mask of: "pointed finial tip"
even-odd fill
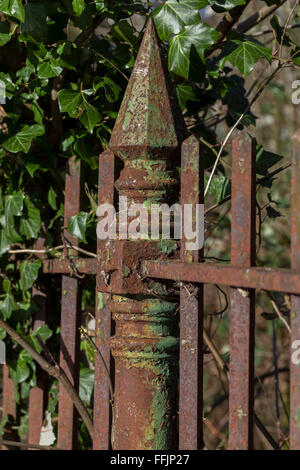
[[[147,23],[145,32],[153,32],[155,31],[156,33],[156,29],[154,21],[152,16],[149,16]]]

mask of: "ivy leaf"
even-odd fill
[[[7,237],[5,230],[0,230],[0,256],[1,256],[8,251],[9,247],[9,245]]]
[[[153,16],[159,36],[163,41],[168,41],[172,34],[178,34],[182,29],[185,26],[193,24],[200,20],[199,10],[208,5],[208,1],[204,0],[167,0],[163,5],[155,9],[153,13]]]
[[[29,35],[38,41],[46,39],[47,33],[47,21],[46,23],[47,14],[46,7],[41,3],[35,4],[31,2],[26,4],[24,8],[25,10],[25,17],[24,21],[21,25],[21,33],[25,35]]]
[[[28,152],[31,146],[33,139],[44,134],[45,130],[43,126],[39,125],[35,125],[31,126],[25,125],[16,135],[8,139],[3,143],[3,147],[10,152],[15,153],[22,151],[26,153]]]
[[[4,45],[10,41],[11,37],[11,35],[10,34],[0,33],[0,47],[4,46]]]
[[[40,107],[37,101],[33,101],[30,105],[34,115],[34,119],[37,124],[43,125],[43,121],[44,113],[43,109]]]
[[[53,64],[49,61],[47,62],[43,62],[39,64],[37,69],[38,75],[40,79],[46,79],[55,77],[59,76],[63,69],[62,67]]]
[[[243,76],[247,76],[253,69],[255,65],[261,57],[266,58],[271,64],[272,60],[272,51],[268,48],[260,45],[254,42],[248,41],[242,42],[238,40],[234,40],[229,43],[225,46],[221,56],[220,65],[223,69],[228,60],[234,67],[237,67]]]
[[[236,7],[237,6],[246,4],[246,0],[209,0],[209,4],[212,6],[213,10],[219,13],[229,10]]]
[[[267,212],[268,217],[273,218],[277,218],[283,216],[275,209],[273,208],[275,207],[269,206],[268,206],[266,210]]]
[[[16,309],[17,309],[17,305],[12,294],[8,293],[7,295],[6,293],[5,299],[1,302],[0,303],[0,310],[5,320],[11,316],[12,312]]]
[[[39,270],[40,269],[42,264],[40,259],[39,261],[39,259],[34,262],[30,262],[26,259],[20,266],[20,284],[23,291],[24,292],[32,287],[33,284],[36,280],[38,276]]]
[[[186,105],[187,101],[192,100],[190,101],[195,101],[196,97],[193,89],[191,85],[184,83],[182,83],[177,85],[176,90],[179,103],[180,107],[182,111],[186,108]]]
[[[17,363],[16,372],[14,379],[15,379],[15,383],[18,384],[23,382],[28,378],[30,374],[30,370],[25,361],[19,358]]]
[[[85,0],[73,0],[72,3],[73,9],[76,15],[79,16],[82,14],[85,9]]]
[[[22,193],[17,193],[19,194],[11,195],[7,195],[5,199],[5,214],[7,219],[8,219],[12,216],[21,216],[23,211],[23,205],[24,197]]]
[[[90,215],[86,212],[80,212],[80,213],[68,219],[68,232],[80,241],[86,242],[85,234],[86,232],[87,223],[88,215]]]
[[[0,11],[10,16],[12,16],[19,20],[19,21],[24,22],[25,17],[25,13],[24,8],[22,2],[22,0],[0,0]]]
[[[65,89],[61,90],[58,94],[59,105],[61,113],[62,112],[66,112],[68,113],[70,117],[77,117],[81,110],[80,109],[83,103],[83,98],[81,93],[76,91]]]
[[[260,175],[265,176],[268,174],[268,170],[273,166],[283,159],[283,157],[279,155],[269,151],[267,151],[261,146],[263,145],[258,144],[256,148],[256,173]]]
[[[84,106],[85,110],[83,114],[81,115],[80,120],[85,126],[88,130],[90,132],[92,132],[96,124],[100,121],[101,117],[101,115],[94,106],[90,105],[85,99],[84,102]]]
[[[48,326],[49,325],[42,325],[35,330],[32,335],[35,337],[38,336],[45,342],[52,336],[53,332]]]
[[[94,90],[96,91],[101,88],[104,88],[106,98],[110,104],[118,100],[121,91],[121,87],[119,87],[113,80],[108,77],[106,77],[99,79],[95,79],[93,86]]]
[[[228,179],[223,175],[215,175],[211,182],[211,184],[209,190],[209,194],[215,195],[216,197],[216,202],[217,204],[227,196],[231,194],[231,183],[229,179]],[[205,178],[205,185],[207,184],[208,178]]]
[[[289,47],[293,44],[289,36],[280,25],[278,18],[275,14],[270,21],[270,23],[277,41],[280,45],[282,43],[283,46]]]
[[[87,368],[80,369],[79,395],[82,400],[85,404],[90,405],[94,387],[94,371]]]
[[[28,239],[33,238],[33,239],[37,238],[41,227],[41,220],[40,213],[39,209],[34,206],[30,201],[28,196],[26,194],[25,199],[25,204],[27,208],[28,218],[22,218],[20,224],[20,233]]]
[[[48,196],[48,202],[50,206],[53,210],[57,210],[57,195],[52,187],[49,189]]]
[[[137,46],[138,40],[137,36],[135,34],[136,30],[125,20],[123,20],[116,24],[112,29],[112,34],[120,40],[128,43],[135,47]]]
[[[189,26],[185,26],[180,33],[173,37],[170,42],[169,57],[169,69],[179,75],[185,78],[188,78],[190,66],[190,56],[191,46],[194,46],[202,60],[204,61],[204,50],[211,45],[217,40],[219,33],[209,26],[203,23],[199,23]]]

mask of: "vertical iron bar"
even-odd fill
[[[16,405],[14,396],[15,396],[14,388],[14,384],[12,380],[9,376],[9,369],[7,365],[3,365],[3,389],[2,394],[3,392],[2,412],[3,416],[7,414],[9,416],[16,418]]]
[[[185,284],[180,289],[180,362],[179,377],[180,381],[179,388],[179,450],[196,450],[201,448],[203,444],[203,418],[202,414],[203,394],[203,284],[193,285],[190,293],[189,285]],[[185,204],[193,204],[195,211],[195,205],[203,203],[203,193],[204,171],[202,159],[199,158],[199,140],[192,136],[185,140],[182,146],[181,167],[181,204],[183,209]],[[181,244],[181,260],[185,262],[199,262],[199,251],[186,251],[184,232]]]
[[[3,377],[2,394],[3,398],[2,403],[2,418],[7,414],[8,419],[7,423],[5,427],[3,439],[15,441],[19,440],[18,434],[16,429],[12,427],[18,425],[19,415],[19,410],[15,400],[15,390],[13,380],[9,376],[9,369],[7,365],[3,365]],[[16,448],[9,446],[3,444],[1,447],[2,450],[12,450]]]
[[[290,373],[290,450],[298,450],[300,447],[300,365],[298,361],[293,358],[293,354],[298,347],[299,349],[299,343],[294,343],[300,340],[300,295],[291,295],[292,308],[291,315],[291,350]],[[293,138],[293,159],[292,163],[291,214],[291,269],[298,272],[300,271],[300,182],[300,131],[297,131]]]
[[[44,418],[44,412],[47,404],[48,388],[48,377],[45,371],[36,363],[36,387],[30,388],[29,401],[29,412],[28,435],[28,442],[32,444],[39,444],[41,430]],[[36,287],[34,287],[32,293],[33,299],[38,306],[38,310],[34,316],[34,324],[33,329],[35,330],[44,325],[46,321],[47,296],[43,291]],[[45,248],[45,241],[44,237],[39,237],[36,244],[36,249],[40,250]]]
[[[62,275],[61,323],[60,365],[67,375],[74,387],[78,390],[79,382],[79,326],[80,322],[79,313],[78,288],[78,279],[67,275]],[[77,442],[77,412],[66,390],[60,384],[59,395],[58,428],[58,447],[63,449],[70,450],[76,448]],[[67,226],[68,220],[71,216],[78,214],[80,210],[80,162],[75,160],[75,156],[68,160],[67,168],[65,192],[65,202],[64,225]],[[64,236],[72,245],[77,246],[78,242],[65,231]],[[68,249],[69,256],[78,256],[69,249]]]
[[[41,430],[44,418],[44,413],[47,400],[47,392],[48,378],[46,373],[42,370],[38,364],[36,366],[36,387],[30,388],[29,403],[29,412],[28,435],[28,442],[32,444],[39,444]],[[35,288],[33,290],[33,295],[34,301],[38,304],[39,308],[35,315],[34,326],[34,330],[45,324],[46,318],[46,294]]]
[[[245,290],[231,287],[230,292],[230,379],[229,388],[229,439],[228,448],[234,450],[246,450],[253,448],[254,378],[254,338],[255,316],[255,293],[253,289]],[[243,133],[233,141],[232,156],[232,196],[231,261],[232,266],[247,267],[253,266],[255,262],[256,212],[256,202],[255,193],[256,189],[255,170],[255,144],[247,134]]]
[[[95,330],[96,338],[96,346],[100,351],[107,367],[106,371],[98,352],[95,355],[95,373],[94,396],[94,435],[93,446],[94,450],[108,450],[110,446],[111,407],[110,400],[109,377],[107,377],[107,371],[111,371],[111,355],[108,341],[111,336],[111,314],[110,310],[107,306],[111,296],[101,292],[102,275],[101,272],[101,254],[103,250],[103,242],[97,239],[97,249],[98,261],[96,279],[96,312],[95,316],[96,324]],[[99,158],[98,204],[114,204],[114,170],[115,160],[113,152],[107,151],[101,154]]]

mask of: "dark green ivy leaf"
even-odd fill
[[[272,60],[272,51],[268,48],[260,45],[254,42],[248,41],[243,41],[235,40],[226,44],[221,55],[220,65],[223,69],[228,60],[234,67],[237,67],[243,76],[247,76],[251,72],[258,61],[262,57],[266,58],[271,64]]]
[[[268,174],[268,170],[273,166],[283,159],[283,157],[279,155],[269,151],[267,151],[261,146],[263,145],[258,144],[256,148],[256,173],[260,175],[265,176]]]
[[[24,6],[23,8],[22,0],[0,0],[0,11],[9,16],[12,16],[22,22],[24,21],[25,17]]]
[[[72,3],[73,9],[76,15],[79,16],[82,14],[85,9],[85,0],[72,0]]]
[[[24,197],[22,193],[17,193],[19,194],[11,195],[7,195],[5,199],[5,214],[7,219],[8,219],[12,216],[21,216],[22,214]]]
[[[64,90],[59,91],[58,96],[60,111],[63,112],[67,112],[70,116],[71,117],[77,117],[80,113],[83,110],[79,108],[81,107],[83,102],[83,98],[81,92],[79,92],[67,89],[62,89]]]
[[[175,73],[185,78],[188,78],[190,66],[190,56],[191,46],[194,46],[200,57],[204,61],[204,50],[211,45],[217,40],[219,33],[208,25],[201,22],[190,26],[185,26],[181,31],[181,32],[173,37],[170,42],[169,57],[169,69]]]
[[[182,29],[185,26],[193,24],[200,20],[199,10],[208,5],[208,1],[204,0],[167,0],[163,5],[155,9],[153,13],[153,16],[159,36],[162,40],[167,41],[169,40],[172,34],[178,34]]]
[[[28,152],[31,146],[32,140],[36,137],[43,135],[45,131],[44,127],[40,125],[32,125],[34,126],[25,125],[16,135],[9,138],[3,143],[3,147],[7,150],[13,153],[18,153],[16,152],[22,151],[26,153]]]
[[[79,391],[79,395],[82,400],[86,405],[90,406],[91,402],[92,395],[94,387],[94,371],[87,368],[85,368],[80,370],[80,380]]]
[[[0,310],[2,315],[5,320],[10,317],[13,311],[17,308],[17,304],[16,304],[13,296],[11,295],[13,294],[7,293],[4,300],[0,302]]]
[[[80,120],[88,130],[90,132],[92,132],[96,124],[100,121],[101,117],[101,115],[97,110],[95,107],[90,104],[85,100],[84,101],[84,109],[85,109],[83,113],[80,117]]]
[[[80,241],[86,242],[85,234],[86,232],[87,223],[88,215],[90,215],[86,212],[80,212],[80,213],[68,219],[68,232]]]
[[[6,233],[6,231],[2,229],[1,231],[0,229],[0,256],[7,252],[9,248],[9,245]]]
[[[56,77],[62,72],[63,68],[59,66],[55,65],[50,61],[46,61],[48,62],[43,62],[39,64],[37,70],[39,78],[44,79],[46,79]]]
[[[270,206],[268,206],[266,210],[267,212],[268,217],[273,218],[277,218],[282,216],[274,207]]]
[[[213,10],[219,13],[229,10],[236,7],[237,6],[246,4],[246,0],[209,0],[209,4],[212,6]]]
[[[30,238],[37,239],[41,226],[41,220],[40,213],[39,209],[34,206],[31,202],[28,196],[26,194],[25,199],[25,203],[27,210],[28,215],[27,218],[23,217],[20,222],[20,233],[26,237],[26,239],[32,239]]]
[[[25,4],[25,19],[21,26],[21,33],[25,35],[29,35],[30,36],[38,41],[44,40],[47,35],[47,24],[46,20],[47,18],[47,14],[46,7],[41,3],[36,3],[30,2]]]
[[[57,210],[57,195],[52,187],[49,189],[48,196],[48,202],[50,206],[53,210]]]
[[[26,260],[21,264],[19,268],[20,272],[20,281],[21,287],[23,291],[24,292],[32,287],[33,284],[36,280],[38,276],[39,270],[40,269],[42,264],[40,259],[37,260],[33,262],[28,262],[30,261]]]

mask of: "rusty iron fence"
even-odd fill
[[[72,275],[74,271],[83,274],[96,276],[96,342],[114,381],[114,404],[112,413],[109,382],[99,354],[95,356],[94,408],[94,450],[110,449],[112,439],[114,449],[157,450],[171,449],[194,450],[203,448],[202,422],[203,376],[203,284],[218,284],[230,287],[229,436],[228,449],[251,449],[253,445],[253,425],[257,425],[276,449],[276,444],[254,412],[254,365],[255,289],[292,293],[291,341],[300,339],[300,132],[294,138],[295,148],[292,169],[292,270],[255,267],[256,213],[256,155],[254,141],[243,132],[232,144],[231,245],[231,264],[203,263],[202,251],[187,251],[185,240],[172,253],[161,240],[129,240],[120,232],[117,240],[98,241],[96,258],[82,257],[79,252],[66,249],[66,259],[43,259],[43,275],[61,275],[61,344],[60,365],[77,389],[79,380],[80,280]],[[126,196],[129,202],[141,202],[148,208],[152,203],[176,202],[180,191],[182,204],[204,203],[204,174],[200,143],[194,136],[188,136],[182,116],[171,88],[154,25],[150,19],[108,148],[99,158],[99,204],[114,203],[116,194]],[[57,446],[62,449],[75,449],[77,442],[77,414],[67,392],[60,386],[59,397]],[[38,444],[47,398],[47,377],[39,368],[37,386],[30,391],[28,443]],[[72,158],[68,162],[65,197],[65,222],[80,211],[81,166],[79,161]],[[290,367],[290,449],[300,448],[299,408],[300,404],[300,368],[291,362]],[[3,413],[16,417],[12,382],[4,366],[3,383]],[[40,310],[36,313],[35,328],[46,322],[46,296],[36,289],[34,295],[39,301]],[[170,297],[168,287],[175,282],[180,285],[180,298]],[[175,163],[181,157],[181,183],[180,187],[174,171]],[[115,169],[116,156],[125,165],[118,176]],[[66,232],[65,237],[76,247],[78,242]]]

